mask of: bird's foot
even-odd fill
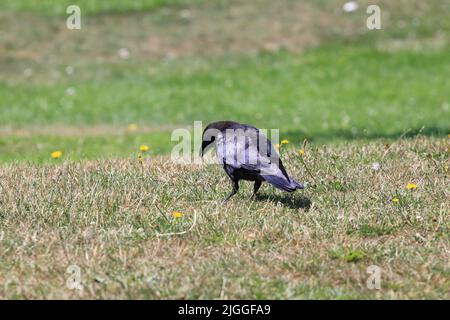
[[[260,196],[260,194],[258,193],[253,193],[251,197],[250,196],[250,200],[255,200],[259,198]]]
[[[233,192],[232,194],[228,195],[222,202],[223,205],[225,205],[234,194]]]

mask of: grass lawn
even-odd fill
[[[143,10],[153,10],[161,7],[177,5],[188,3],[188,1],[182,0],[136,0],[132,1],[112,0],[79,0],[75,1],[69,0],[19,0],[4,2],[0,7],[5,10],[15,11],[36,12],[46,15],[57,15],[62,16],[66,14],[66,8],[71,5],[76,5],[83,9],[83,13],[91,14],[104,13],[112,13],[129,12]]]
[[[355,13],[343,13],[341,1],[202,0],[78,1],[82,11],[82,30],[66,30],[66,2],[19,0],[0,3],[0,284],[0,298],[363,298],[450,298],[449,180],[450,86],[450,5],[440,0],[420,1],[375,1],[382,8],[382,30],[370,31],[365,27],[367,1],[358,1],[360,8]],[[309,187],[290,196],[265,186],[256,200],[248,201],[252,186],[245,184],[227,206],[219,204],[231,187],[221,168],[205,165],[180,166],[170,161],[172,130],[192,127],[196,119],[206,123],[223,119],[249,123],[265,129],[280,129],[280,138],[290,140],[280,151],[290,173]],[[366,288],[367,266],[378,265],[382,271],[381,291]],[[67,289],[68,266],[79,266],[83,291]],[[304,158],[297,153],[305,137],[309,141]],[[142,163],[138,160],[140,145],[149,145]],[[52,151],[62,151],[60,159],[51,158]],[[380,163],[380,170],[371,169],[374,162]]]
[[[446,80],[450,77],[450,66],[447,52],[427,53],[385,53],[363,48],[344,48],[326,47],[298,55],[283,53],[258,55],[254,57],[230,57],[207,60],[185,59],[155,64],[128,63],[105,65],[87,65],[77,69],[77,76],[60,75],[58,80],[31,82],[25,79],[5,80],[0,87],[0,122],[2,127],[20,128],[0,137],[0,160],[39,160],[47,158],[52,149],[63,149],[73,160],[81,157],[94,158],[105,156],[128,157],[138,143],[146,143],[158,152],[169,152],[175,143],[170,143],[170,131],[166,127],[192,126],[194,120],[200,119],[205,123],[219,119],[232,119],[270,129],[279,127],[282,137],[299,143],[305,138],[321,143],[347,139],[396,138],[409,128],[416,132],[423,127],[424,133],[444,136],[449,132],[450,94]],[[60,132],[67,126],[98,126],[103,125],[93,136],[80,136],[76,131],[69,137]],[[128,123],[136,123],[140,126],[153,128],[150,132],[127,134],[126,129]],[[27,133],[30,127],[47,128],[43,130],[35,129],[33,135]]]
[[[290,196],[264,185],[258,198],[249,202],[252,185],[243,182],[239,193],[225,206],[220,203],[231,187],[221,167],[202,165],[167,165],[171,161],[165,156],[147,158],[142,164],[135,160],[104,160],[46,165],[4,165],[0,167],[0,210],[2,237],[0,242],[1,296],[5,298],[218,298],[314,298],[318,299],[373,298],[449,298],[450,270],[448,255],[450,227],[448,193],[448,139],[420,137],[410,140],[399,140],[387,150],[384,144],[376,142],[307,148],[304,157],[289,149],[280,152],[287,168],[294,178],[308,183],[307,189]],[[367,268],[372,265],[381,267],[381,291],[366,288]],[[82,290],[69,290],[65,284],[70,275],[66,269],[72,265],[79,266]],[[371,168],[375,160],[382,165],[377,172]],[[415,189],[406,189],[409,183],[417,184]],[[172,212],[181,212],[183,217],[174,217]],[[169,235],[177,232],[186,232],[180,235]]]

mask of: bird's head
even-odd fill
[[[215,122],[208,124],[206,128],[204,130],[202,136],[202,144],[200,152],[200,154],[203,158],[203,156],[209,147],[213,146],[213,144],[216,140],[219,133],[224,131],[228,128],[239,123],[231,121],[218,121],[220,122]]]

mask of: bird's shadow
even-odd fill
[[[307,212],[310,208],[312,203],[310,199],[304,196],[295,196],[289,195],[287,194],[282,196],[280,195],[272,195],[258,194],[254,197],[255,201],[269,201],[278,202],[282,204],[284,206],[288,207],[292,209],[303,209]]]

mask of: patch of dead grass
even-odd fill
[[[294,149],[283,149],[282,156],[290,174],[309,185],[304,191],[289,195],[279,192],[268,186],[263,186],[261,197],[249,202],[251,186],[243,182],[240,192],[225,207],[219,203],[231,187],[220,167],[201,165],[173,165],[167,157],[153,157],[142,164],[128,160],[92,161],[42,166],[12,164],[0,166],[0,229],[2,233],[0,244],[0,298],[256,298],[449,298],[450,247],[448,139],[418,137],[394,142],[387,153],[383,142],[359,143],[307,148],[303,160],[315,179],[310,178]],[[366,267],[377,264],[382,270],[382,289],[373,291],[366,288]],[[67,289],[67,267],[74,264],[81,268],[82,292]],[[293,207],[288,205],[290,199],[306,197],[313,203],[310,207]],[[157,233],[187,231],[192,225],[195,215],[198,221],[192,230],[180,236],[157,237]],[[381,165],[380,171],[372,171],[371,164],[377,160]],[[185,215],[181,218],[172,218],[172,211],[182,211]],[[417,190],[407,190],[405,186],[411,182],[417,183]],[[353,252],[357,252],[359,259],[345,258]],[[394,196],[401,198],[399,204],[392,201]],[[371,227],[379,233],[367,232]]]
[[[146,60],[154,58],[172,58],[186,56],[201,56],[220,55],[224,53],[255,53],[261,51],[277,51],[281,49],[300,51],[307,47],[316,45],[322,42],[331,29],[346,33],[354,29],[354,21],[341,16],[330,10],[318,7],[313,3],[288,0],[282,1],[259,0],[250,2],[239,0],[232,0],[225,3],[212,1],[183,8],[166,8],[152,12],[90,16],[86,16],[82,21],[82,29],[74,31],[66,29],[64,17],[47,17],[26,13],[1,12],[0,59],[46,63],[93,62],[119,61],[118,50],[123,47],[129,50],[131,60]]]

